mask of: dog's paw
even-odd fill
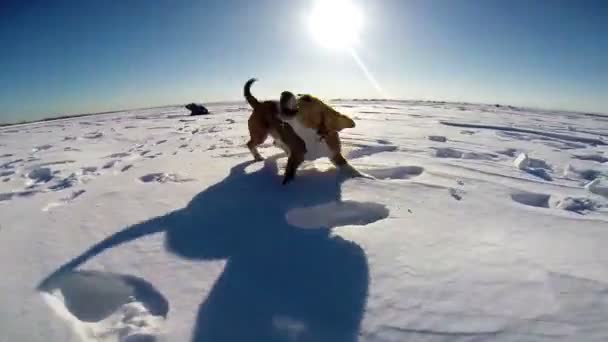
[[[294,178],[293,176],[286,176],[283,178],[282,185],[286,185],[295,179]]]

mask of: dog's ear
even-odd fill
[[[307,94],[298,94],[299,97],[300,95],[300,99],[305,102],[312,102],[313,100],[311,95]]]
[[[355,126],[355,122],[350,118],[345,115],[340,114],[337,120],[338,122],[338,131],[343,129],[346,128],[354,128]]]
[[[325,113],[325,119],[326,125],[328,130],[337,132],[342,130],[346,128],[351,128],[355,127],[355,123],[352,119],[347,116],[333,110]]]

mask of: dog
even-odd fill
[[[326,157],[339,169],[347,172],[352,176],[364,176],[349,164],[342,154],[339,132],[346,128],[353,128],[356,126],[354,121],[346,115],[340,113],[319,99],[309,94],[299,94],[297,101],[297,112],[290,117],[282,118],[285,122],[289,123],[297,135],[305,142],[306,148],[304,159],[308,161]]]
[[[247,146],[256,162],[264,159],[256,148],[267,140],[268,135],[272,136],[277,146],[282,148],[288,155],[287,164],[282,184],[286,184],[294,179],[296,171],[299,166],[303,161],[303,157],[306,153],[306,146],[304,141],[298,136],[290,125],[284,122],[284,120],[295,116],[297,112],[297,104],[295,95],[288,91],[281,92],[280,101],[266,101],[260,102],[252,95],[250,90],[251,86],[257,79],[252,78],[245,83],[244,90],[244,96],[247,101],[253,110],[248,120],[248,126],[250,137]]]
[[[338,133],[342,129],[355,127],[354,121],[346,116],[338,112],[318,99],[308,94],[302,95],[296,99],[295,95],[288,91],[282,92],[279,101],[268,101],[260,102],[251,94],[250,87],[257,79],[250,79],[244,85],[244,96],[253,110],[248,120],[248,126],[250,137],[247,145],[255,161],[260,161],[264,159],[256,148],[267,139],[268,135],[273,137],[275,146],[284,150],[288,156],[287,164],[282,184],[286,184],[294,179],[298,167],[306,160],[313,160],[327,156],[339,169],[348,171],[352,176],[362,176],[346,161],[341,152],[341,144]]]

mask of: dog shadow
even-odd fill
[[[334,171],[301,170],[296,181],[286,186],[281,186],[275,157],[265,161],[262,166],[248,162],[235,165],[225,179],[196,195],[186,207],[126,228],[112,235],[62,266],[40,283],[39,289],[43,290],[56,277],[73,270],[86,261],[106,250],[150,234],[165,232],[165,247],[175,255],[194,260],[208,260],[227,259],[225,268],[200,306],[191,341],[356,341],[368,294],[369,276],[367,258],[362,248],[355,243],[330,234],[330,226],[316,229],[300,229],[289,224],[284,216],[290,209],[313,206],[331,202],[341,202],[341,185],[346,178]]]

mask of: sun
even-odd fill
[[[349,0],[316,0],[308,21],[309,27],[315,40],[324,47],[338,49],[348,49],[353,47],[358,41],[363,22],[363,18],[361,10]]]

